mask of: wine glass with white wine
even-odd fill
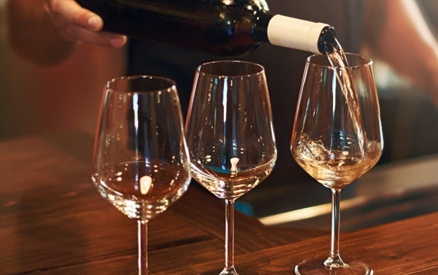
[[[234,201],[255,187],[267,177],[273,169],[277,155],[275,140],[273,131],[271,109],[264,68],[260,65],[254,63],[229,60],[231,61],[217,61],[203,64],[197,68],[186,124],[186,134],[191,160],[191,169],[193,178],[220,199],[224,199],[226,207],[225,215],[226,219],[225,244],[225,266],[220,275],[234,275],[238,274],[234,266]]]
[[[107,200],[128,217],[137,220],[138,228],[138,275],[148,275],[147,248],[147,225],[149,220],[166,210],[170,205],[183,195],[187,188],[190,181],[189,162],[188,152],[183,129],[183,121],[175,83],[171,80],[166,78],[153,76],[133,76],[117,78],[109,81],[106,86],[100,114],[100,120],[96,135],[92,169],[92,178],[101,196]]]
[[[340,195],[343,188],[359,178],[373,167],[378,161],[381,155],[383,147],[383,141],[378,96],[372,66],[372,60],[364,56],[346,53],[347,67],[332,67],[325,55],[313,55],[308,58],[305,67],[296,112],[290,147],[293,157],[300,166],[317,181],[332,191],[332,209],[331,248],[328,257],[307,259],[295,266],[295,274],[305,275],[314,274],[340,275],[347,274],[373,274],[373,270],[364,263],[356,260],[341,258],[339,248],[340,222]]]

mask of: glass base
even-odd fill
[[[228,267],[226,267],[223,269],[219,275],[238,275],[237,271],[235,270],[234,266],[230,267],[226,268]]]
[[[342,262],[344,263],[340,265],[338,264],[334,266],[327,266],[323,263],[327,260],[325,259],[308,259],[296,265],[294,270],[296,275],[373,275],[374,273],[372,269],[364,263],[359,261],[351,260],[347,259]]]

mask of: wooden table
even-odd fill
[[[137,264],[136,222],[129,219],[100,197],[90,179],[90,163],[93,138],[85,134],[70,132],[44,135],[0,142],[0,275],[25,274],[104,274],[136,274]],[[181,199],[165,212],[149,223],[149,252],[150,274],[218,274],[223,265],[224,249],[224,204],[194,184]],[[438,274],[438,213],[341,235],[341,251],[343,255],[362,259],[371,265],[378,274]],[[253,218],[236,213],[236,265],[241,274],[291,274],[294,265],[308,256],[328,253],[329,245],[328,232],[286,228],[266,227]]]

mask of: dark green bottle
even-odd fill
[[[101,16],[104,22],[104,31],[122,34],[135,38],[182,46],[188,48],[220,56],[241,56],[254,51],[265,42],[280,46],[312,52],[324,52],[324,41],[327,37],[335,35],[334,29],[326,24],[311,22],[283,16],[270,14],[265,0],[132,0],[76,0],[81,6],[90,10]]]

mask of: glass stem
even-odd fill
[[[332,213],[331,236],[331,246],[330,253],[328,259],[323,263],[329,267],[340,267],[344,265],[344,264],[340,256],[339,250],[340,232],[340,201],[341,189],[332,189]]]
[[[138,220],[138,271],[138,275],[147,275],[148,273],[148,232],[147,221],[144,221]]]
[[[226,199],[225,202],[225,267],[220,274],[222,275],[237,274],[234,265],[234,199]]]

